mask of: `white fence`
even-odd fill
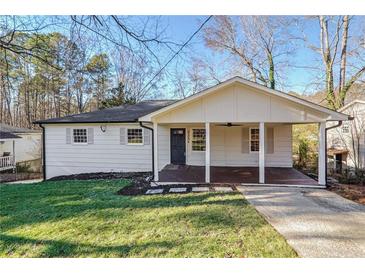
[[[7,169],[11,169],[15,168],[15,165],[13,156],[2,156],[4,157],[0,157],[0,171],[7,170]]]

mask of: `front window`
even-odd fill
[[[205,151],[205,144],[206,140],[205,129],[192,129],[192,151]]]
[[[142,129],[138,128],[134,128],[132,129],[128,129],[128,144],[143,144],[143,138]]]
[[[87,143],[87,129],[73,129],[73,142],[76,143]]]
[[[253,152],[258,152],[259,150],[259,129],[257,128],[250,128],[250,151]]]
[[[344,124],[342,128],[342,133],[349,133],[349,125],[348,124]]]

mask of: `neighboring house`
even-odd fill
[[[14,168],[17,163],[27,163],[29,167],[35,171],[39,171],[41,166],[41,131],[24,128],[14,127],[0,122],[0,169],[3,170],[10,169]]]
[[[326,163],[325,130],[327,121],[348,120],[348,115],[343,114],[279,91],[270,89],[239,77],[238,76],[179,101],[147,101],[132,105],[123,106],[92,112],[45,120],[35,122],[44,127],[45,156],[45,173],[47,178],[61,175],[94,172],[153,171],[155,181],[183,181],[187,178],[200,182],[215,182],[235,175],[239,180],[256,183],[290,182],[290,176],[294,176],[292,184],[312,180],[293,171],[292,166],[292,125],[303,123],[318,123],[320,128],[319,163],[319,184],[325,185],[325,167]]]
[[[348,167],[351,169],[365,169],[365,101],[361,100],[354,100],[340,109],[339,110],[340,112],[345,113],[353,117],[353,120],[343,122],[343,124],[335,129],[329,130],[328,135],[328,147],[329,167],[335,171],[340,173],[344,169]]]

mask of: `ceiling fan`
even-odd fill
[[[217,124],[217,126],[224,126],[228,127],[237,126],[242,126],[239,124],[235,124],[228,122],[230,123]]]

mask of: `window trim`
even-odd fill
[[[190,133],[191,131],[190,135],[191,133],[190,140],[190,149],[192,153],[205,153],[206,151],[206,146],[204,150],[193,150],[193,131],[196,129],[203,129],[205,130],[205,134],[206,134],[206,130],[205,127],[193,127],[195,128],[191,128]],[[205,137],[205,144],[206,142],[206,135]]]
[[[89,140],[88,129],[89,128],[83,127],[79,127],[75,128],[72,128],[72,136],[71,134],[72,145],[88,145]],[[74,130],[79,130],[81,129],[86,130],[86,142],[75,142],[74,139]]]
[[[256,154],[258,154],[260,151],[260,131],[259,127],[249,127],[249,153]],[[259,136],[258,140],[259,144],[259,150],[257,151],[252,151],[251,148],[251,140],[252,142],[251,133],[251,129],[258,129],[259,131]]]
[[[144,129],[139,127],[127,127],[126,130],[126,137],[125,135],[126,141],[126,145],[135,146],[143,146],[144,144]],[[131,130],[135,130],[133,129],[137,129],[141,130],[142,134],[142,142],[140,143],[129,143],[128,135],[128,131]]]

